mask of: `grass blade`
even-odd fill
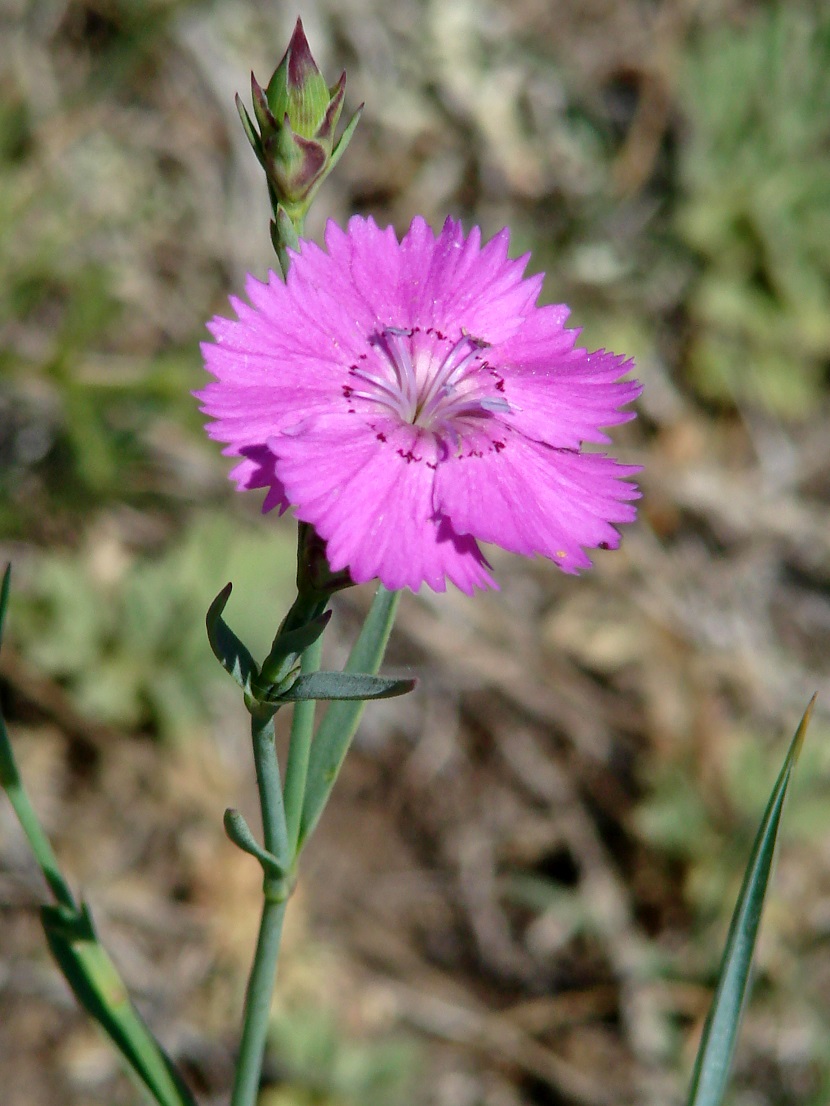
[[[79,1002],[106,1032],[143,1088],[159,1106],[195,1106],[195,1101],[178,1074],[172,1062],[152,1035],[128,995],[126,988],[113,963],[97,938],[88,908],[83,903],[79,908],[59,868],[58,862],[21,779],[3,716],[0,711],[0,786],[7,794],[34,856],[57,903],[41,907],[41,919],[47,942],[58,966]],[[9,598],[10,570],[7,566],[0,588],[0,642]]]
[[[694,1068],[687,1106],[720,1106],[725,1093],[743,1009],[749,986],[750,971],[775,849],[784,801],[815,702],[815,695],[803,715],[772,793],[756,838],[731,923],[714,998],[704,1029]]]
[[[341,700],[332,702],[314,738],[311,749],[299,837],[300,847],[313,831],[325,806],[365,706],[365,701]],[[348,673],[376,674],[383,658],[398,607],[400,592],[390,591],[380,585],[360,634],[353,647],[344,670]]]

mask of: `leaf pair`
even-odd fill
[[[207,633],[212,650],[223,667],[243,690],[249,710],[272,707],[276,709],[284,703],[322,700],[363,701],[389,698],[405,694],[414,688],[416,680],[376,676],[376,671],[363,671],[351,665],[351,659],[344,672],[317,672],[301,675],[299,666],[301,656],[323,633],[331,617],[331,611],[321,612],[303,625],[277,636],[269,656],[260,668],[247,648],[229,627],[222,616],[232,590],[230,582],[212,602],[206,616]],[[374,654],[373,649],[368,649],[366,668]],[[376,657],[379,666],[383,651]],[[388,639],[388,630],[382,647]]]

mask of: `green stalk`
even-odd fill
[[[286,869],[290,862],[279,765],[275,746],[274,713],[272,709],[265,713],[252,715],[251,722],[252,741],[258,791],[262,816],[263,838],[265,849],[276,857]]]
[[[313,734],[316,702],[312,700],[295,702],[293,714],[288,759],[286,767],[284,791],[284,801],[289,854],[293,864],[296,859],[297,849]],[[310,674],[319,670],[322,652],[322,637],[305,650],[301,660],[301,674]]]
[[[264,900],[259,932],[252,968],[247,987],[242,1035],[230,1106],[254,1106],[258,1095],[283,923],[289,889],[285,881],[265,874],[263,888]],[[291,862],[279,769],[275,746],[274,722],[272,713],[267,715],[252,715],[251,727],[257,783],[262,814],[264,846],[287,868]]]
[[[255,955],[246,995],[245,1018],[231,1101],[231,1106],[255,1106],[258,1095],[279,951],[287,898],[275,901],[269,898],[266,892]]]

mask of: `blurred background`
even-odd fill
[[[346,112],[368,105],[351,147],[313,209],[308,233],[360,211],[404,230],[417,212],[439,226],[448,212],[491,233],[509,225],[515,254],[532,249],[531,271],[546,271],[545,300],[570,303],[585,344],[635,355],[644,388],[637,422],[615,432],[615,453],[645,467],[640,521],[580,579],[493,551],[501,594],[405,596],[388,664],[422,677],[416,695],[370,708],[292,900],[262,1106],[663,1106],[681,1101],[744,864],[789,736],[813,691],[821,696],[791,802],[734,1079],[734,1106],[823,1106],[830,1098],[830,442],[830,15],[822,3],[725,0],[294,0],[0,0],[0,559],[15,562],[10,626],[0,661],[2,703],[28,785],[73,885],[91,902],[102,934],[146,1015],[205,1104],[227,1102],[243,989],[259,914],[258,867],[224,840],[220,816],[229,804],[257,820],[244,709],[206,646],[203,612],[227,579],[235,583],[228,619],[249,643],[263,650],[292,594],[294,528],[260,512],[258,495],[236,496],[189,393],[203,382],[197,342],[249,270],[262,277],[271,264],[265,184],[236,117],[234,92],[247,101],[250,69],[265,83],[285,48],[298,12],[329,82],[348,67]],[[46,952],[36,913],[45,892],[7,803],[0,799],[0,1068],[5,1106],[126,1106],[139,1100],[104,1041],[78,1010]],[[340,664],[371,596],[365,587],[338,597],[327,661]]]

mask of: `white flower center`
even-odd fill
[[[371,340],[372,352],[350,367],[350,378],[355,382],[343,389],[348,400],[366,400],[385,407],[403,422],[440,434],[448,432],[455,436],[454,424],[460,419],[479,418],[511,411],[510,405],[502,394],[504,381],[483,357],[488,343],[465,333],[453,344],[443,335],[433,330],[405,330],[389,327]]]

